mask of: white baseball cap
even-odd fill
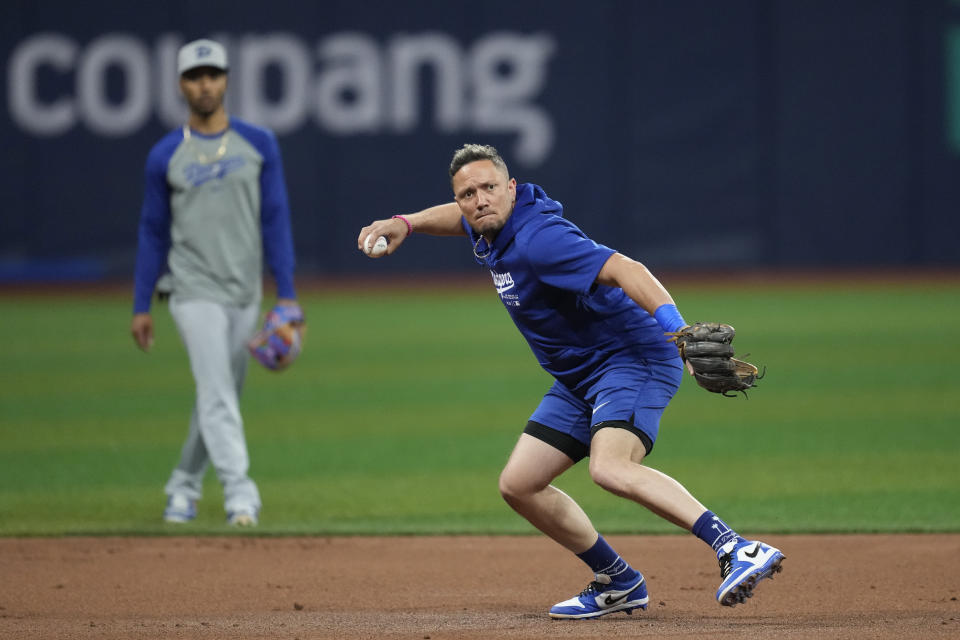
[[[199,39],[186,44],[178,51],[178,73],[182,74],[187,71],[199,67],[212,67],[226,71],[228,67],[227,57],[225,48],[217,42],[207,39]]]

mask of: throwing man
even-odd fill
[[[721,568],[722,581],[715,595],[719,604],[730,606],[746,601],[759,581],[780,570],[783,553],[764,543],[744,539],[675,480],[643,464],[656,442],[661,414],[681,383],[684,366],[676,348],[664,335],[687,326],[668,292],[643,265],[588,238],[579,228],[562,217],[562,207],[535,184],[517,184],[494,147],[468,144],[454,154],[449,170],[455,202],[371,223],[360,231],[357,247],[372,256],[371,243],[382,235],[388,242],[384,256],[393,253],[412,232],[468,237],[476,259],[490,270],[500,298],[541,365],[556,379],[529,420],[501,474],[498,488],[508,504],[542,532],[578,556],[596,576],[581,593],[554,605],[548,613],[553,618],[589,618],[646,607],[649,599],[643,576],[612,549],[574,500],[550,483],[588,454],[591,479],[607,491],[634,501],[697,536],[713,550]]]
[[[222,485],[228,523],[240,526],[256,526],[261,505],[259,490],[248,474],[249,460],[239,405],[249,355],[246,343],[254,333],[260,311],[264,254],[275,280],[280,314],[303,317],[295,300],[293,279],[294,257],[289,207],[279,148],[273,132],[227,116],[224,106],[228,66],[225,48],[215,41],[197,40],[179,49],[180,88],[189,108],[189,123],[165,136],[148,152],[135,275],[134,313],[131,328],[135,343],[146,352],[152,346],[154,334],[150,312],[151,298],[161,276],[168,270],[169,308],[187,351],[196,387],[196,401],[179,462],[166,485],[167,503],[163,518],[170,523],[194,520],[207,465],[211,462]]]

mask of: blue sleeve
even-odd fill
[[[264,154],[264,162],[260,177],[261,195],[261,227],[266,261],[276,282],[277,296],[281,298],[296,298],[293,280],[295,257],[288,197],[279,147],[275,136],[270,132],[265,142],[265,148],[260,151]]]
[[[167,164],[169,157],[154,150],[148,156],[145,172],[144,195],[138,233],[138,246],[135,269],[134,304],[133,313],[150,312],[151,298],[157,281],[165,269],[171,242],[170,234],[171,218],[169,199],[170,189],[167,180]]]
[[[532,236],[528,245],[528,257],[531,268],[539,280],[551,286],[586,294],[591,290],[602,267],[615,251],[588,238],[574,225],[562,219],[558,218],[540,227]]]

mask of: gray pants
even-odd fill
[[[208,462],[212,464],[223,487],[226,512],[251,511],[256,514],[261,506],[260,496],[256,485],[248,475],[249,459],[239,407],[239,398],[244,382],[249,355],[245,345],[256,329],[259,312],[259,302],[245,307],[237,307],[201,300],[178,300],[175,295],[170,298],[170,310],[186,348],[196,386],[196,401],[180,460],[164,489],[168,495],[181,494],[191,499],[201,499],[203,478]]]

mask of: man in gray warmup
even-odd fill
[[[265,257],[276,283],[278,301],[273,311],[286,320],[302,319],[293,284],[294,254],[288,202],[279,147],[273,132],[229,116],[224,107],[228,66],[225,48],[212,40],[197,40],[182,47],[178,54],[179,85],[190,111],[186,125],[167,134],[151,149],[146,162],[144,196],[139,229],[131,334],[139,348],[148,351],[154,341],[150,304],[155,289],[169,293],[169,308],[188,353],[196,388],[196,401],[180,460],[166,485],[167,503],[163,516],[167,522],[183,523],[195,519],[207,465],[211,462],[223,487],[227,522],[237,526],[256,526],[262,506],[258,488],[248,474],[249,460],[239,402],[249,356],[246,344],[256,329],[262,295],[262,271]],[[169,269],[169,286],[157,287],[158,281]]]

